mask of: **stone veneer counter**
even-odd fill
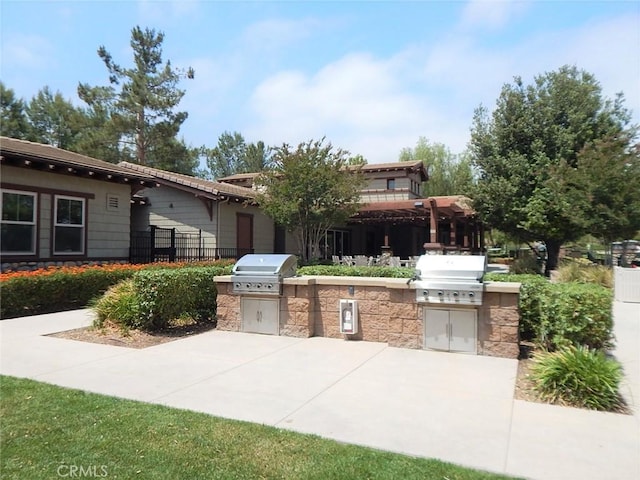
[[[419,349],[424,348],[424,309],[429,308],[441,308],[477,311],[476,348],[478,354],[513,358],[517,358],[519,353],[519,339],[518,330],[519,320],[518,303],[520,284],[504,282],[484,282],[483,304],[478,306],[416,303],[416,289],[407,284],[407,279],[368,277],[320,276],[304,276],[285,278],[283,282],[283,295],[279,297],[246,294],[241,296],[232,292],[231,276],[220,276],[215,278],[218,291],[217,312],[217,329],[233,331],[242,331],[241,297],[271,299],[279,302],[279,335],[302,337],[320,336],[356,340],[387,342],[390,346]],[[339,299],[358,300],[358,332],[350,336],[340,333],[339,323]]]

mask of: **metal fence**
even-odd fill
[[[222,259],[235,259],[254,251],[227,247],[217,247],[207,246],[207,243],[212,243],[212,239],[203,237],[201,232],[177,232],[175,228],[164,228],[152,226],[146,231],[135,231],[131,233],[129,262],[132,263],[172,262],[179,261],[183,262],[202,261],[210,261]]]

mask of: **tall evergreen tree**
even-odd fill
[[[48,86],[44,86],[31,100],[26,107],[26,111],[29,121],[29,139],[36,142],[43,143],[67,150],[75,150],[75,145],[79,132],[84,128],[83,112],[78,109],[69,101],[64,98],[60,92],[52,93]]]
[[[0,106],[1,110],[0,127],[0,135],[13,138],[22,139],[26,139],[28,135],[28,120],[25,111],[25,104],[22,99],[16,98],[15,93],[12,89],[6,87],[3,82],[0,82]]]
[[[175,111],[185,92],[177,87],[181,77],[193,78],[195,72],[190,68],[185,72],[172,67],[170,61],[162,62],[162,44],[164,40],[164,34],[153,29],[142,29],[137,26],[132,29],[130,45],[133,51],[134,67],[126,68],[114,62],[111,54],[102,45],[98,50],[98,55],[103,61],[109,73],[110,88],[100,87],[92,87],[86,84],[79,84],[78,94],[91,108],[109,112],[110,129],[118,135],[120,152],[132,151],[135,159],[140,164],[164,168],[191,174],[196,165],[195,157],[183,141],[176,139],[180,128],[187,117],[187,113]]]
[[[212,178],[216,179],[240,173],[261,172],[271,167],[271,148],[267,147],[262,141],[247,144],[243,136],[238,132],[223,132],[219,137],[217,146],[212,149],[202,148]]]

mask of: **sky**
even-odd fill
[[[570,64],[594,74],[608,99],[623,91],[634,123],[640,123],[640,0],[454,1],[216,1],[210,0],[30,1],[0,0],[0,80],[26,102],[46,85],[78,106],[77,87],[80,82],[93,86],[109,84],[107,70],[96,50],[103,45],[117,64],[132,67],[131,30],[136,26],[164,32],[163,57],[175,67],[195,69],[195,78],[179,83],[186,92],[178,108],[190,114],[179,133],[188,145],[214,147],[223,132],[240,132],[248,142],[264,141],[268,145],[293,144],[324,137],[333,145],[364,157],[369,163],[396,162],[403,148],[413,148],[421,137],[447,146],[453,153],[463,153],[469,141],[474,110],[482,104],[492,111],[503,87],[518,75],[528,85],[537,76]]]

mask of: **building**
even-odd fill
[[[46,145],[0,136],[1,237],[2,270],[22,268],[35,268],[53,265],[79,265],[93,263],[127,262],[129,257],[131,198],[141,190],[152,190],[157,185],[153,177],[106,162]]]

